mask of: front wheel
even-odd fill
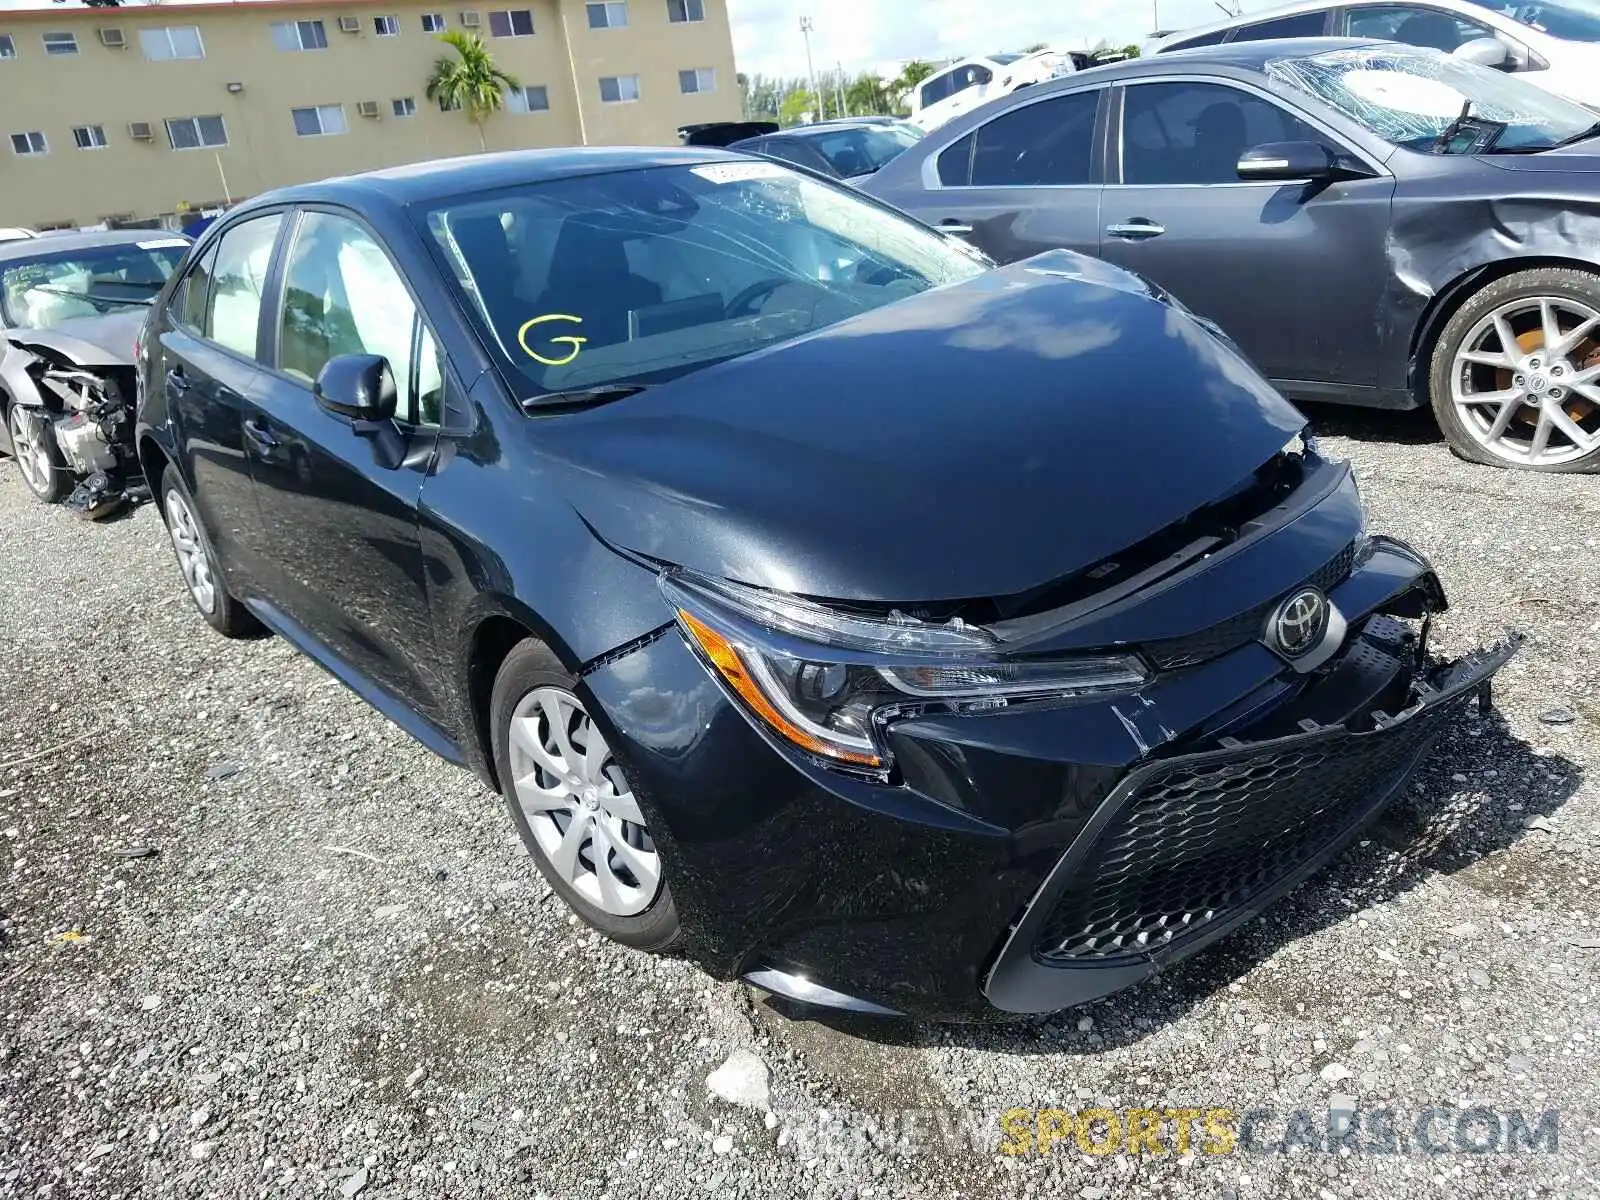
[[[680,940],[680,926],[659,853],[628,776],[577,692],[578,683],[547,648],[529,639],[511,650],[496,678],[491,704],[494,757],[502,791],[523,843],[554,890],[582,920],[618,942],[641,950],[664,951]]]
[[[1430,367],[1430,397],[1435,416],[1452,449],[1462,458],[1487,465],[1552,472],[1600,470],[1600,276],[1581,269],[1546,267],[1519,272],[1487,285],[1468,299],[1442,330]]]
[[[36,412],[19,403],[13,403],[7,413],[7,424],[16,463],[24,483],[37,498],[48,504],[61,503],[71,491],[74,481],[55,438],[51,422],[46,414]]]

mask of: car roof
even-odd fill
[[[708,147],[579,147],[504,152],[425,161],[287,187],[256,197],[249,207],[272,203],[346,202],[351,204],[385,202],[401,206],[438,200],[463,194],[584,176],[667,166],[686,166],[743,157]]]
[[[1249,26],[1276,19],[1338,7],[1334,0],[1294,0],[1271,8],[1246,13],[1236,17],[1177,30],[1171,30],[1156,36],[1156,44],[1152,47],[1158,54],[1162,45],[1216,32]],[[1428,0],[1434,7],[1456,13],[1476,17],[1493,11],[1490,6],[1471,3],[1466,0]]]
[[[39,237],[0,242],[0,262],[8,262],[79,250],[157,240],[189,240],[185,235],[162,229],[132,229],[89,232],[53,232]]]
[[[768,137],[786,137],[811,138],[833,133],[835,134],[854,129],[874,128],[874,123],[863,120],[841,120],[816,123],[791,127]],[[876,124],[895,123],[891,119]]]

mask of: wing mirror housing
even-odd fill
[[[1511,52],[1508,46],[1497,38],[1486,36],[1472,39],[1459,46],[1452,52],[1452,56],[1458,59],[1494,69],[1506,69],[1510,63]]]
[[[327,412],[361,423],[390,421],[396,413],[398,400],[397,388],[388,362],[383,356],[350,353],[330,359],[321,369],[313,386],[313,394],[317,404]]]
[[[1241,180],[1294,181],[1331,181],[1339,175],[1338,162],[1333,152],[1323,144],[1307,141],[1261,143],[1246,150],[1239,159],[1236,170]]]

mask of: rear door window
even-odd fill
[[[978,128],[971,166],[971,183],[975,186],[1041,186],[1085,184],[1093,181],[1094,136],[1100,91],[1086,91],[1020,105]]]
[[[215,267],[202,333],[210,340],[235,352],[254,358],[257,352],[257,335],[266,280],[275,242],[283,220],[281,212],[245,221],[227,230],[222,236],[216,252]]]
[[[1238,28],[1231,40],[1237,42],[1323,36],[1328,30],[1329,9],[1314,11],[1249,24]]]

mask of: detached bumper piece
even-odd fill
[[[992,1005],[1017,1013],[1046,1012],[1089,1001],[1120,989],[1213,941],[1263,910],[1327,862],[1388,803],[1412,774],[1442,728],[1516,651],[1521,636],[1510,634],[1494,646],[1410,679],[1405,704],[1331,726],[1303,719],[1300,732],[1249,743],[1226,737],[1216,750],[1149,762],[1133,770],[1108,797],[1050,874],[1001,949],[984,988]]]

